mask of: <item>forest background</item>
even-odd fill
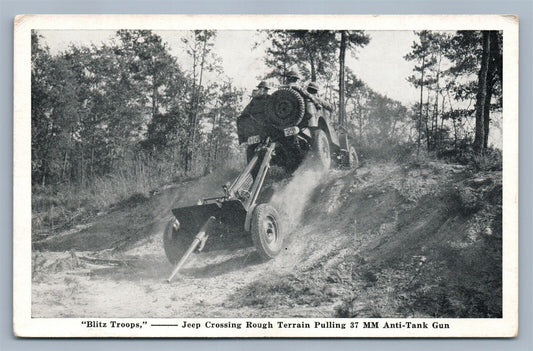
[[[49,48],[50,33],[32,32],[32,202],[34,227],[53,228],[67,225],[133,196],[144,196],[164,185],[207,174],[220,167],[242,167],[245,159],[236,139],[236,120],[249,98],[250,89],[234,83],[235,71],[227,72],[215,45],[219,31],[192,31],[161,34],[143,30],[120,30],[112,33],[110,39],[96,43],[73,41],[64,49]],[[273,87],[283,83],[283,76],[289,69],[298,69],[305,82],[314,81],[321,87],[320,96],[334,104],[338,113],[337,123],[348,129],[361,159],[400,162],[438,158],[453,162],[473,165],[477,169],[501,169],[501,144],[496,137],[501,129],[502,87],[502,33],[490,31],[437,32],[433,31],[410,32],[413,40],[405,53],[391,43],[390,54],[409,65],[411,72],[402,78],[412,87],[411,93],[416,99],[398,101],[388,96],[399,96],[395,90],[408,90],[391,83],[388,91],[372,89],[362,76],[368,77],[369,71],[355,60],[372,43],[373,33],[360,31],[265,31],[255,33],[249,51],[259,60],[260,72],[239,68],[239,74],[256,73],[248,82],[267,79]],[[179,53],[162,38],[174,35],[180,47]]]

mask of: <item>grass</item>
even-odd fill
[[[494,318],[501,317],[502,310],[501,289],[501,221],[501,173],[497,171],[476,172],[471,166],[456,165],[430,160],[391,165],[391,162],[372,164],[355,174],[347,174],[342,180],[344,197],[334,190],[337,180],[323,187],[310,202],[320,204],[321,209],[305,217],[308,224],[329,223],[329,228],[346,228],[344,240],[341,232],[331,239],[341,238],[336,247],[331,246],[333,255],[316,256],[312,266],[308,256],[303,255],[292,273],[278,276],[263,275],[257,280],[238,290],[230,299],[235,306],[282,310],[296,305],[311,306],[330,306],[332,316],[345,318],[358,317],[407,317]],[[321,232],[318,224],[315,229],[319,236],[307,233],[304,245],[311,246],[329,235],[327,231]],[[329,199],[341,204],[332,211],[325,213]],[[352,240],[353,218],[357,218],[357,240]]]
[[[463,181],[454,181],[452,186],[444,186],[436,192],[429,192],[420,198],[416,196],[402,196],[403,201],[414,201],[415,207],[400,212],[396,231],[384,237],[368,238],[368,244],[360,250],[366,257],[365,263],[352,266],[357,273],[352,285],[353,294],[345,298],[335,312],[337,317],[399,316],[404,317],[493,318],[501,317],[501,283],[501,248],[501,176],[497,172],[473,173]],[[418,193],[415,183],[402,190],[408,194],[414,191]],[[416,176],[422,187],[422,172]],[[409,172],[404,177],[409,178],[414,175]]]
[[[204,168],[199,162],[191,172],[185,172],[182,167],[175,164],[170,161],[163,161],[159,158],[151,157],[138,158],[124,160],[109,175],[94,177],[84,184],[63,184],[44,186],[35,185],[32,189],[32,232],[37,239],[48,236],[58,229],[66,229],[74,225],[83,223],[87,219],[107,210],[111,207],[138,203],[148,198],[162,187],[169,184],[181,182],[189,178],[201,176],[204,172]],[[233,166],[236,160],[228,160],[228,164]]]
[[[454,163],[471,166],[474,171],[501,171],[503,165],[502,160],[502,151],[496,148],[490,147],[486,149],[481,153],[476,153],[469,144],[465,144],[456,149],[444,149],[440,150],[435,154],[439,158]]]

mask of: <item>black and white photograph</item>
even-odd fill
[[[509,337],[517,336],[518,282],[518,18],[509,16],[64,16],[19,16],[15,22],[14,248],[14,266],[14,330],[20,336],[289,337]]]

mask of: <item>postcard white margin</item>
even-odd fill
[[[513,15],[18,15],[14,21],[14,105],[13,224],[13,328],[15,336],[24,337],[211,337],[221,338],[275,337],[338,338],[379,337],[515,337],[518,332],[518,93],[518,59],[519,55],[518,18]],[[169,318],[90,318],[91,321],[106,323],[109,327],[111,322],[137,324],[141,328],[87,328],[81,323],[89,318],[31,318],[31,33],[31,29],[50,30],[101,30],[132,29],[177,30],[206,29],[231,30],[285,29],[430,30],[503,30],[503,36],[503,247],[503,318],[491,319],[449,319],[443,318],[401,319],[391,318],[369,319],[308,318],[304,319],[278,318]],[[210,328],[212,321],[242,323],[272,323],[275,327],[267,329]],[[401,322],[426,323],[428,328],[406,329],[362,328],[384,320],[390,323]],[[282,328],[279,323],[296,323],[305,321],[313,326],[317,323],[330,322],[345,323],[347,328]],[[199,329],[159,328],[151,326],[157,324],[183,324],[185,320],[200,325]],[[451,328],[439,328],[439,324],[448,324]]]

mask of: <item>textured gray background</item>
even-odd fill
[[[512,1],[432,0],[418,1],[384,0],[330,1],[307,0],[303,1],[259,0],[242,1],[236,0],[225,1],[207,0],[186,1],[176,0],[96,0],[90,1],[70,0],[0,0],[0,149],[0,195],[4,204],[0,211],[0,350],[79,350],[110,349],[123,351],[135,349],[174,350],[217,350],[221,351],[238,349],[271,350],[321,350],[326,348],[338,350],[346,349],[381,350],[462,350],[533,350],[532,321],[532,249],[533,216],[531,179],[532,175],[533,124],[531,116],[533,95],[532,80],[533,39],[532,34],[533,0]],[[85,340],[16,339],[12,333],[12,150],[13,47],[13,19],[16,14],[31,14],[121,13],[128,14],[205,14],[222,13],[245,14],[517,14],[520,18],[520,242],[520,304],[519,337],[515,339],[413,339],[313,340],[142,340]]]

